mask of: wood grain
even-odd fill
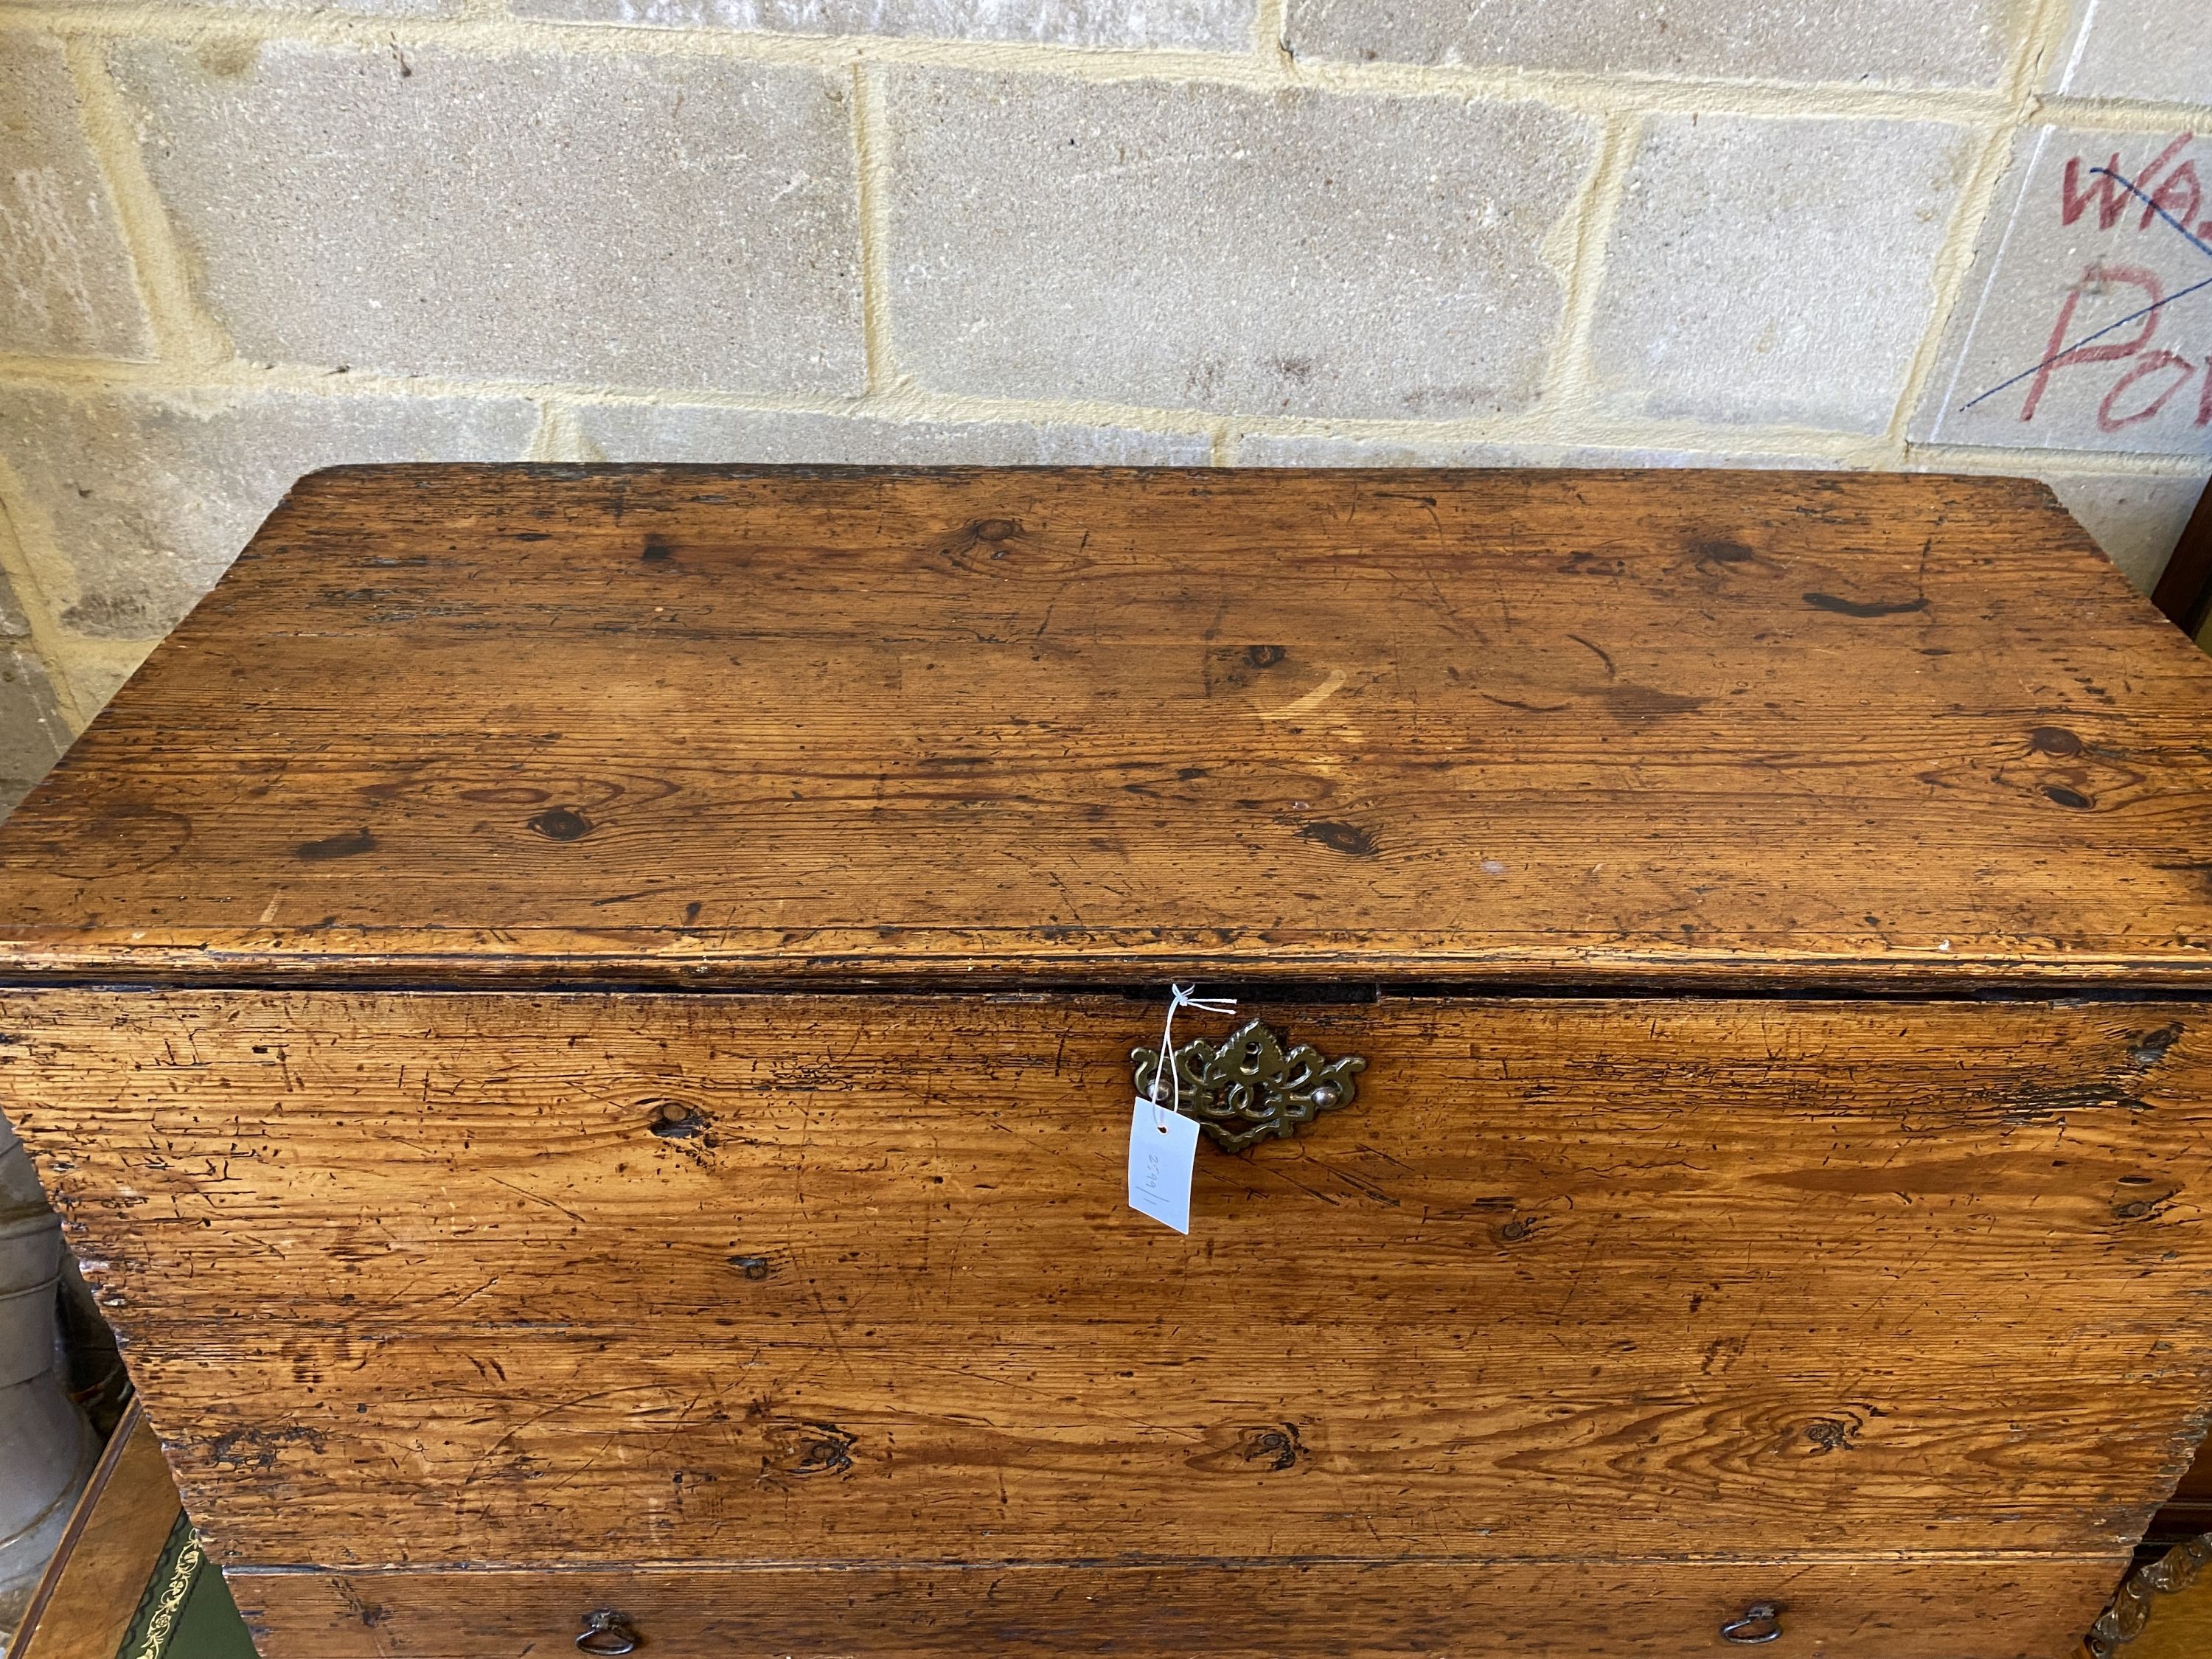
[[[0,832],[0,965],[23,974],[443,983],[471,976],[743,985],[791,981],[1129,983],[1179,975],[1600,982],[1766,980],[1934,988],[2019,981],[2212,983],[2212,667],[2127,586],[2039,484],[1990,478],[1810,474],[417,467],[340,470],[304,480],[222,582]]]
[[[263,1565],[1583,1556],[1596,1528],[1617,1553],[2062,1553],[2121,1559],[2192,1454],[2212,1384],[2212,1237],[2202,1223],[2212,1158],[2212,1028],[2202,1004],[1401,1000],[1249,1009],[1331,1052],[1368,1055],[1359,1100],[1296,1141],[1203,1158],[1188,1240],[1121,1207],[1130,1048],[1155,1032],[1158,1007],[1120,999],[63,990],[11,995],[0,1085],[120,1333],[194,1513],[225,1558]]]
[[[230,1585],[264,1651],[300,1659],[507,1659],[567,1654],[588,1612],[624,1612],[654,1659],[826,1659],[862,1652],[875,1659],[1054,1659],[1070,1653],[1222,1659],[1404,1659],[1404,1656],[1550,1656],[1553,1659],[1663,1659],[1745,1651],[1720,1640],[1719,1626],[1760,1600],[1781,1602],[1784,1635],[1768,1652],[1835,1659],[2053,1659],[2079,1636],[2079,1607],[2096,1607],[2118,1573],[2098,1561],[1838,1562],[1297,1563],[1194,1564],[1167,1568],[918,1568],[807,1572],[777,1570],[542,1573],[233,1574]]]

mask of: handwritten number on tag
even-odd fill
[[[1128,1202],[1133,1209],[1185,1235],[1189,1231],[1191,1189],[1199,1124],[1139,1096],[1133,1102],[1128,1166]]]

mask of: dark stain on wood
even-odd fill
[[[1246,1431],[1242,1437],[1241,1452],[1245,1462],[1279,1473],[1291,1470],[1307,1458],[1297,1424],[1287,1422]]]
[[[235,1470],[249,1468],[264,1472],[274,1471],[285,1448],[303,1446],[319,1455],[326,1449],[327,1436],[319,1430],[294,1424],[281,1423],[240,1428],[216,1437],[208,1443],[205,1455],[210,1465]]]
[[[1238,1423],[1210,1425],[1203,1432],[1203,1443],[1184,1459],[1188,1468],[1205,1473],[1243,1477],[1292,1473],[1308,1466],[1311,1459],[1297,1424],[1288,1420],[1255,1425]]]
[[[1824,1455],[1832,1452],[1854,1450],[1856,1437],[1863,1425],[1856,1418],[1822,1418],[1808,1425],[1804,1431],[1805,1437],[1814,1447],[1813,1456]]]
[[[757,1485],[772,1487],[783,1486],[793,1482],[849,1476],[854,1468],[856,1436],[834,1424],[813,1421],[775,1422],[766,1426],[769,1447],[762,1457]]]
[[[2140,1068],[2148,1069],[2164,1060],[2182,1036],[2182,1027],[2177,1024],[2170,1024],[2154,1030],[2132,1033],[2129,1036],[2128,1055],[2131,1063]]]
[[[572,842],[580,839],[590,833],[595,826],[580,812],[569,807],[554,807],[533,817],[527,821],[527,828],[541,836],[560,842]]]
[[[1313,841],[1334,851],[1355,857],[1373,857],[1380,852],[1380,844],[1374,833],[1359,825],[1335,820],[1316,820],[1302,824],[1297,832],[1300,838]]]
[[[2157,1217],[2184,1192],[2180,1186],[2159,1182],[2156,1178],[2145,1176],[2124,1176],[2118,1179],[2121,1190],[2112,1201],[2112,1212],[2116,1220],[2134,1221]]]
[[[365,827],[354,831],[302,843],[296,849],[298,857],[313,861],[326,860],[362,855],[375,851],[377,845],[375,838]]]
[[[706,1126],[703,1115],[695,1108],[674,1100],[647,1101],[649,1132],[656,1137],[665,1139],[684,1139],[695,1138],[704,1133]]]
[[[1820,592],[1808,591],[1802,595],[1805,605],[1814,609],[1863,619],[1871,619],[1923,611],[1929,608],[1929,601],[1925,596],[1899,601],[1858,601]]]
[[[1705,706],[1706,699],[1632,684],[1620,684],[1607,688],[1602,696],[1606,705],[1616,713],[1630,719],[1644,719],[1693,712]]]
[[[1700,568],[1729,567],[1759,562],[1759,556],[1750,548],[1739,541],[1725,538],[1714,538],[1692,542],[1690,550],[1693,560]]]

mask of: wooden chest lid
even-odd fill
[[[20,978],[1047,984],[1238,978],[1522,983],[2212,983],[2212,667],[2122,580],[2040,484],[1954,477],[1707,472],[1094,471],[424,466],[340,470],[312,476],[0,833],[0,967]]]

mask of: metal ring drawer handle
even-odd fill
[[[1158,1103],[1176,1102],[1183,1115],[1197,1120],[1208,1137],[1226,1151],[1238,1152],[1269,1136],[1289,1137],[1322,1112],[1348,1105],[1357,1095],[1356,1073],[1366,1068],[1366,1060],[1355,1055],[1331,1060],[1307,1043],[1290,1047],[1264,1023],[1255,1018],[1237,1029],[1218,1045],[1196,1038],[1171,1050],[1172,1078],[1163,1070],[1157,1046],[1132,1049],[1137,1095]]]
[[[1746,1645],[1761,1644],[1777,1640],[1783,1632],[1779,1617],[1784,1608],[1779,1603],[1762,1602],[1748,1606],[1741,1616],[1723,1623],[1719,1629],[1723,1639],[1732,1644]]]
[[[639,1646],[639,1638],[624,1613],[617,1611],[602,1610],[586,1614],[584,1630],[575,1638],[575,1648],[589,1655],[613,1656],[629,1655]]]

